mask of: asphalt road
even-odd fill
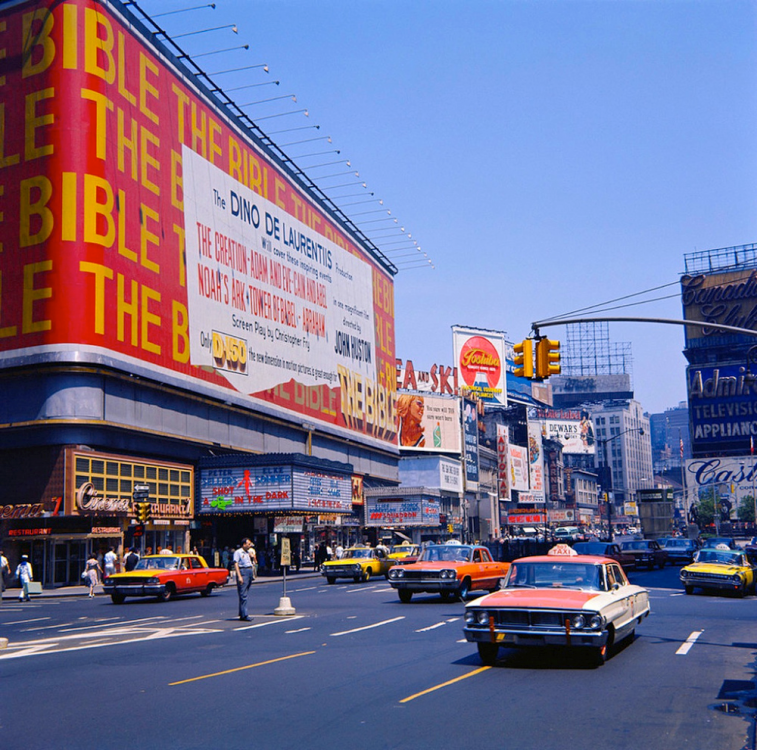
[[[317,578],[289,581],[287,593],[297,614],[283,619],[272,614],[282,594],[280,583],[254,586],[250,624],[236,619],[236,591],[229,587],[206,599],[194,596],[165,603],[135,599],[117,607],[106,598],[38,599],[26,604],[4,601],[0,607],[0,636],[9,638],[9,647],[0,653],[0,742],[3,748],[100,750],[282,748],[406,748],[544,750],[584,747],[637,750],[740,750],[752,747],[757,665],[757,597],[683,596],[675,568],[630,574],[633,581],[650,588],[653,613],[637,630],[636,639],[598,668],[575,654],[502,650],[494,668],[482,668],[474,646],[463,641],[461,604],[421,595],[404,605],[384,580],[329,585]]]

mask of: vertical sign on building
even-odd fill
[[[509,452],[509,447],[508,426],[499,424],[497,426],[497,460],[498,482],[498,496],[501,501],[511,501],[509,474],[509,464],[508,460]]]
[[[479,476],[478,433],[478,416],[476,403],[469,399],[463,399],[463,432],[465,467],[465,487],[467,491],[474,491],[478,490]]]
[[[534,496],[534,502],[541,503],[545,501],[545,486],[544,469],[543,450],[541,426],[539,422],[528,422],[528,446],[529,466],[530,488]]]
[[[529,483],[528,458],[528,453],[525,447],[509,444],[509,460],[511,483],[511,489],[521,492],[528,492],[530,488]]]

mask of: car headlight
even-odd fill
[[[572,615],[569,619],[572,629],[583,629],[586,624],[586,618],[581,614]]]
[[[440,572],[440,577],[444,579],[456,579],[456,570],[445,569]]]
[[[682,569],[680,573],[681,578],[685,578],[689,576],[689,571],[685,569]]]
[[[156,577],[152,577],[154,578],[150,578],[147,582],[148,584],[155,585],[160,584],[160,579]]]
[[[740,582],[741,580],[741,576],[738,574],[734,574],[732,577],[732,579],[736,582]]]
[[[600,629],[603,625],[603,619],[601,615],[597,614],[593,614],[589,620],[588,627],[593,630]]]
[[[320,570],[323,574],[326,570],[326,566],[323,564],[321,564],[320,569]]]
[[[472,625],[476,623],[478,614],[475,610],[465,610],[465,618],[466,624]]]
[[[390,578],[395,579],[404,577],[405,570],[398,568],[394,568],[390,570],[389,575]]]
[[[355,572],[361,572],[362,569],[360,564],[354,564],[352,567]]]
[[[489,614],[487,610],[482,610],[477,613],[477,619],[479,624],[484,625],[488,625],[489,619]]]

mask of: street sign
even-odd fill
[[[280,564],[282,567],[291,565],[291,550],[290,541],[288,537],[283,537],[281,540],[281,555]]]
[[[145,484],[135,484],[133,488],[133,500],[143,500],[149,497],[150,490],[150,486]]]

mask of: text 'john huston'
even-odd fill
[[[344,357],[368,363],[372,363],[371,343],[355,336],[341,331],[336,331],[336,339],[334,349],[336,353]]]

